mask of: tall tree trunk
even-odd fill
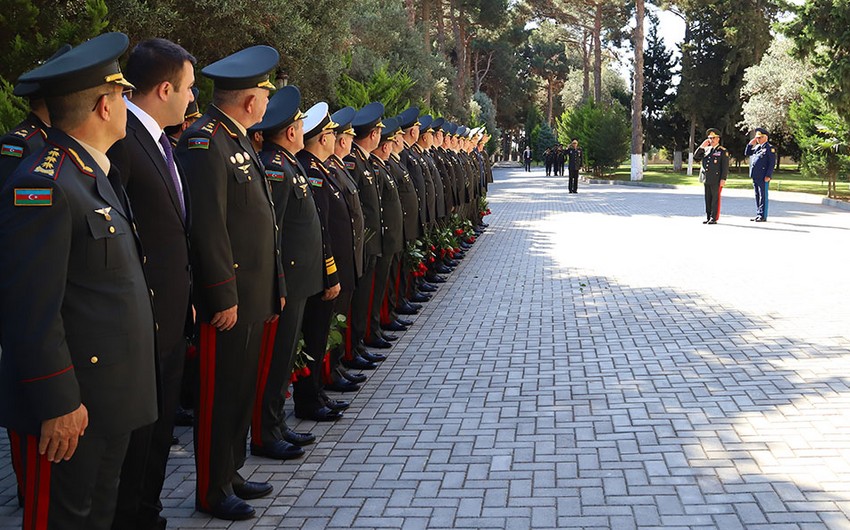
[[[422,0],[423,39],[424,47],[427,53],[431,54],[431,4],[432,0]],[[426,88],[423,99],[426,107],[430,107],[432,92],[431,83]]]
[[[435,3],[436,9],[435,10],[437,25],[437,40],[440,51],[445,55],[447,51],[446,49],[445,28],[445,10],[443,4],[443,0],[435,0],[436,4]]]
[[[602,21],[602,0],[597,0],[595,6],[593,35],[594,59],[594,99],[598,102],[602,100],[602,48],[601,43]]]
[[[407,25],[409,29],[413,29],[415,25],[416,19],[416,9],[414,0],[404,0],[404,3],[407,16]]]
[[[688,148],[688,160],[687,175],[692,177],[693,173],[694,153],[695,138],[696,128],[696,115],[692,113],[690,117],[690,128]]]
[[[636,26],[633,39],[634,55],[634,79],[632,113],[631,163],[631,181],[638,181],[643,179],[643,164],[642,155],[643,151],[642,100],[644,85],[644,27],[645,9],[644,0],[635,0],[636,16]]]
[[[552,127],[553,119],[553,112],[554,90],[554,76],[550,74],[547,78],[547,123],[550,128]]]
[[[586,28],[583,32],[582,43],[582,63],[583,73],[582,96],[582,102],[588,101],[590,97],[590,72],[591,68],[590,63],[590,40]]]

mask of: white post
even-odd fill
[[[643,179],[643,154],[631,154],[631,181],[639,181]]]

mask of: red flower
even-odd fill
[[[291,373],[290,381],[291,383],[295,383],[298,379],[297,371],[293,371],[292,375]]]
[[[435,258],[434,257],[430,257],[429,259],[429,263],[433,263],[435,262]]]
[[[302,370],[302,375],[303,377],[307,377],[311,375],[311,372],[308,366],[304,366]]]
[[[290,399],[292,395],[290,391],[287,390],[287,392],[285,394],[286,399]]]
[[[453,252],[456,253],[460,252],[460,248],[458,247],[457,247],[453,249]]]
[[[461,229],[456,229],[455,232],[456,235],[463,235],[464,231]]]
[[[436,249],[435,245],[431,245],[430,248],[430,249],[432,252],[436,250]]]

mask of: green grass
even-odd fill
[[[782,169],[775,172],[771,181],[771,190],[798,192],[820,195],[825,197],[827,193],[827,185],[825,180],[806,178],[801,175],[799,171],[787,169]],[[698,178],[699,165],[694,165],[694,175],[689,177],[685,172],[674,172],[670,164],[650,164],[644,174],[644,182],[697,186],[701,185]],[[752,189],[752,182],[748,175],[746,166],[741,166],[738,170],[732,169],[726,183],[726,188],[745,189]],[[614,180],[630,180],[630,168],[629,164],[623,164],[612,173],[603,178]],[[850,187],[846,181],[839,181],[837,185],[837,198],[844,200],[850,200]]]

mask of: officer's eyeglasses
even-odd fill
[[[113,92],[108,92],[99,95],[96,100],[91,110],[93,112],[95,111],[102,97],[108,96],[115,93]],[[126,88],[120,93],[121,97],[125,97],[127,100],[132,99],[133,89]]]

